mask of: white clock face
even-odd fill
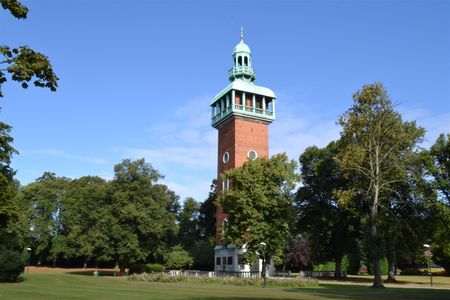
[[[229,160],[230,156],[228,152],[225,152],[223,155],[223,163],[227,163]]]
[[[255,160],[257,157],[257,152],[253,150],[251,150],[247,153],[249,154],[247,155],[250,160]]]

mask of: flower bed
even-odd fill
[[[262,286],[264,281],[262,278],[250,278],[228,277],[198,277],[182,275],[171,276],[163,273],[143,273],[141,274],[135,274],[128,276],[128,280],[136,281],[157,282],[181,282],[204,283],[210,283],[227,285],[248,286]],[[277,287],[290,287],[294,288],[301,287],[317,287],[319,282],[315,279],[302,278],[296,277],[298,278],[278,278],[280,279],[267,278],[266,286]]]

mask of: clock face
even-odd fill
[[[255,160],[257,157],[257,152],[253,150],[251,150],[247,153],[249,154],[247,155],[250,160]]]
[[[225,152],[223,155],[223,163],[227,163],[229,160],[230,156],[228,152]]]

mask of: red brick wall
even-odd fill
[[[222,183],[220,176],[223,172],[229,169],[240,167],[247,159],[248,152],[251,150],[257,151],[258,157],[269,157],[268,132],[268,124],[260,121],[239,117],[233,117],[219,128],[218,133],[218,178],[217,182],[218,186],[217,190],[220,195],[222,188]],[[216,212],[216,244],[221,244],[222,225],[226,215],[223,210],[219,205]],[[223,163],[223,153],[229,152],[230,157],[228,163]]]

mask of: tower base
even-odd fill
[[[215,245],[215,265],[214,270],[215,272],[244,273],[249,273],[253,275],[262,275],[262,260],[260,259],[254,263],[250,264],[244,263],[242,257],[247,250],[245,247],[238,247],[234,245]],[[274,269],[273,260],[270,260],[270,262],[267,266],[267,275],[272,276]]]

